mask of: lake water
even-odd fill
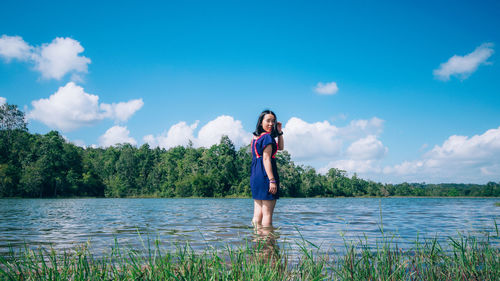
[[[175,247],[176,243],[189,242],[194,249],[201,249],[210,246],[240,246],[256,238],[251,225],[253,210],[253,200],[249,199],[0,199],[0,254],[6,254],[10,245],[16,250],[26,245],[30,247],[51,246],[57,250],[69,249],[90,240],[92,249],[97,255],[108,251],[116,238],[120,244],[142,249],[141,239],[159,239],[163,247]],[[319,199],[279,199],[275,210],[274,223],[278,246],[285,241],[294,243],[302,238],[322,247],[325,251],[342,251],[345,240],[356,241],[365,236],[371,243],[382,236],[381,225],[386,235],[392,235],[401,247],[411,247],[416,239],[456,237],[461,233],[482,236],[486,233],[496,234],[494,220],[500,224],[500,207],[494,206],[500,199],[467,198],[323,198]]]

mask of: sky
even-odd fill
[[[260,112],[265,109],[272,109],[283,126],[285,147],[296,164],[310,166],[325,174],[331,167],[345,170],[348,174],[379,182],[474,183],[500,182],[500,67],[498,49],[500,42],[500,2],[496,1],[94,1],[4,1],[0,13],[0,103],[15,104],[26,113],[29,132],[43,134],[56,129],[70,142],[83,147],[107,147],[121,143],[167,148],[188,144],[190,139],[195,147],[208,147],[219,142],[222,135],[228,135],[237,148],[249,144]]]

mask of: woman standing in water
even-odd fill
[[[254,215],[252,221],[253,226],[262,226],[267,227],[272,226],[272,218],[276,201],[279,197],[278,193],[279,185],[279,177],[277,172],[277,168],[275,156],[278,150],[283,150],[284,146],[284,142],[281,122],[277,122],[276,114],[269,110],[264,110],[259,116],[251,146],[252,156],[250,183],[252,194],[254,201]],[[277,136],[278,142],[275,141]]]

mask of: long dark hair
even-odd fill
[[[266,109],[259,115],[255,131],[252,133],[256,136],[260,136],[265,131],[262,126],[262,123],[265,115],[267,114],[271,114],[274,116],[275,120],[275,122],[272,130],[271,131],[271,135],[273,138],[277,137],[278,134],[276,126],[277,126],[277,119],[276,115],[273,111]]]

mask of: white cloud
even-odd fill
[[[52,95],[47,99],[41,99],[32,102],[33,110],[28,113],[28,118],[40,121],[50,127],[59,129],[65,131],[69,131],[83,126],[87,126],[95,123],[95,122],[104,119],[99,110],[98,103],[99,96],[85,93],[83,88],[69,81],[65,86],[59,88],[57,92]]]
[[[482,64],[486,64],[487,59],[494,53],[493,47],[493,43],[484,43],[479,46],[471,53],[464,56],[460,56],[456,55],[452,56],[447,62],[441,64],[439,68],[434,70],[434,74],[436,78],[446,81],[449,80],[452,75],[458,76],[462,79],[468,78],[471,74],[477,70],[478,66]]]
[[[296,160],[327,159],[338,156],[341,152],[343,142],[341,138],[339,138],[339,128],[331,124],[327,121],[311,123],[308,123],[296,117],[292,117],[288,121],[283,129],[286,134],[286,138],[285,142],[286,148]]]
[[[348,140],[356,140],[364,137],[368,135],[378,135],[382,133],[384,125],[384,120],[380,119],[376,117],[372,117],[371,119],[365,120],[367,119],[355,120],[351,121],[348,126],[339,128],[339,135]]]
[[[116,103],[110,104],[101,104],[100,107],[105,113],[105,116],[116,120],[117,121],[125,122],[137,111],[144,105],[143,99],[136,99],[126,102],[122,102],[115,104]]]
[[[423,155],[422,159],[413,161],[406,161],[398,165],[390,166],[384,168],[384,173],[398,175],[404,180],[409,180],[443,182],[482,182],[486,179],[496,181],[500,180],[500,127],[495,129],[491,129],[480,135],[476,135],[471,137],[454,135],[449,137],[441,146],[436,145],[435,147]]]
[[[459,136],[455,135],[451,136],[444,142],[442,146],[435,146],[426,156],[445,161],[453,160],[458,161],[469,160],[480,161],[489,159],[499,158],[495,156],[500,154],[500,127],[496,129],[491,129],[480,135],[476,135],[470,138],[466,136]]]
[[[150,134],[143,137],[143,142],[149,144],[151,148],[152,147],[157,147],[159,146],[155,137],[153,136],[155,135]]]
[[[74,130],[83,126],[90,126],[105,118],[110,118],[119,121],[125,121],[143,105],[142,99],[138,100],[133,100],[126,103],[111,104],[98,104],[99,97],[85,92],[83,88],[70,81],[64,86],[59,88],[56,93],[52,94],[49,98],[32,101],[33,110],[27,113],[28,119],[37,120],[52,128],[55,128],[64,131],[69,131]]]
[[[300,159],[315,158],[329,158],[339,156],[343,153],[344,144],[348,144],[354,141],[359,141],[350,150],[352,154],[353,152],[369,142],[380,141],[376,140],[376,136],[382,132],[384,120],[374,117],[368,120],[353,120],[347,127],[337,127],[331,124],[327,121],[312,123],[308,123],[298,118],[292,117],[287,123],[284,129],[287,135],[287,141],[286,139],[287,148],[293,156]],[[372,136],[367,139],[362,143],[363,137]]]
[[[194,132],[199,123],[198,121],[191,125],[189,125],[185,122],[180,122],[172,126],[168,131],[168,132],[156,137],[152,135],[148,135],[143,138],[143,140],[153,147],[158,146],[164,148],[169,148],[180,145],[187,145],[189,141],[192,141],[193,145],[197,147],[209,147],[220,142],[221,137],[224,135],[228,136],[237,148],[243,145],[249,144],[251,139],[251,133],[244,131],[240,120],[235,120],[232,116],[222,115],[213,120],[210,121],[200,129],[196,138]]]
[[[368,136],[358,139],[350,144],[344,152],[340,155],[338,160],[334,160],[330,162],[325,166],[319,169],[319,173],[327,173],[330,168],[335,168],[344,170],[350,173],[357,173],[364,176],[371,175],[375,173],[380,173],[382,170],[380,160],[385,157],[388,151],[388,148],[384,146],[382,142],[374,135],[368,135]],[[350,138],[345,138],[343,142],[348,142]],[[354,124],[359,124],[359,122],[355,122]]]
[[[70,141],[71,143],[75,145],[83,148],[87,148],[87,144],[86,146],[85,141],[78,139]]]
[[[105,134],[99,137],[99,142],[100,146],[105,147],[113,146],[113,145],[125,143],[129,143],[133,145],[136,145],[137,143],[135,139],[129,136],[130,132],[127,128],[128,127],[117,126],[113,126],[105,132]]]
[[[39,47],[31,46],[18,36],[11,36],[3,35],[0,39],[0,56],[3,56],[8,62],[12,59],[26,60],[34,64],[34,68],[40,72],[44,78],[51,79],[60,79],[68,73],[72,73],[71,79],[74,81],[82,81],[80,74],[88,73],[88,64],[92,63],[89,58],[78,55],[84,51],[79,41],[69,38],[56,37],[51,43],[44,43]]]
[[[194,143],[195,139],[193,132],[197,127],[199,122],[198,121],[191,125],[189,125],[185,122],[182,121],[170,127],[167,133],[156,137],[152,135],[148,135],[143,138],[144,142],[148,143],[152,147],[156,147],[158,146],[166,149],[177,146],[184,146],[188,144],[190,140]]]
[[[6,103],[7,99],[4,97],[0,97],[0,106]]]
[[[222,115],[211,121],[201,128],[198,134],[197,143],[201,146],[208,147],[214,144],[219,143],[222,136],[227,135],[232,141],[236,146],[246,145],[251,142],[251,137],[250,133],[244,131],[242,125],[241,121],[237,120],[230,116]]]
[[[4,58],[8,63],[12,59],[27,60],[31,57],[32,47],[27,44],[20,36],[11,36],[3,35],[0,38],[0,56],[4,57]]]
[[[381,141],[377,139],[376,135],[370,135],[366,137],[358,140],[352,143],[347,149],[347,155],[350,159],[361,160],[381,159],[387,154],[388,148],[383,145]]]
[[[320,163],[326,163],[323,167],[318,168],[319,173],[325,173],[331,168],[336,168],[345,170],[351,173],[355,172],[365,175],[369,175],[382,172],[381,161],[389,151],[378,138],[383,129],[384,120],[375,117],[365,120],[353,120],[346,126],[342,127],[338,127],[326,121],[312,123],[308,123],[296,117],[292,117],[287,123],[284,129],[286,135],[285,144],[285,149],[289,151],[293,159],[299,164],[311,164],[316,166]]]
[[[286,134],[285,145],[285,149],[289,151],[293,159],[300,164],[320,163],[326,161],[326,165],[317,170],[321,173],[325,173],[331,168],[343,169],[349,172],[364,173],[376,173],[381,171],[380,165],[380,161],[386,154],[388,150],[376,136],[382,132],[384,121],[376,117],[366,120],[354,120],[344,127],[337,127],[331,124],[327,121],[312,123],[308,123],[298,118],[292,117],[287,123],[284,129]]]
[[[393,173],[401,175],[414,174],[415,174],[420,170],[423,168],[424,162],[422,161],[405,161],[400,164],[395,165],[391,167],[392,166],[388,166],[384,167],[383,172],[387,174],[391,174]]]
[[[346,171],[349,173],[355,173],[363,175],[377,173],[381,172],[380,164],[378,161],[369,159],[368,160],[344,159],[333,161],[329,163],[324,167],[320,168],[318,171],[323,174],[326,174],[330,168],[334,168]]]
[[[66,74],[71,72],[82,73],[87,73],[87,66],[91,61],[89,58],[78,55],[85,50],[78,41],[70,38],[64,38],[58,37],[49,44],[43,44],[35,57],[36,64],[35,68],[41,72],[44,78],[48,78],[61,79]]]
[[[338,91],[338,87],[336,82],[329,82],[325,83],[319,82],[316,87],[315,90],[317,93],[327,95],[332,95],[337,93]]]

